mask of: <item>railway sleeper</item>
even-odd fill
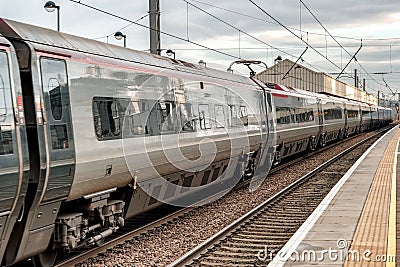
[[[293,227],[289,228],[284,228],[273,230],[268,230],[268,232],[262,232],[264,233],[258,232],[256,231],[258,230],[252,231],[244,231],[240,233],[239,233],[235,236],[245,239],[266,239],[272,237],[274,237],[276,233],[280,233],[286,235],[287,238],[288,234],[288,231],[292,231],[297,229],[296,227]]]
[[[278,216],[287,217],[290,212],[290,215],[295,218],[304,218],[302,217],[307,216],[314,210],[311,208],[304,207],[300,208],[292,208],[272,209],[268,210],[269,214],[269,216],[264,216],[267,217],[274,216]]]
[[[250,221],[249,224],[268,225],[271,223],[282,221],[284,221],[288,223],[294,222],[298,222],[299,220],[296,218],[280,216],[272,216],[274,217],[268,216],[263,216],[256,219]]]
[[[230,240],[225,243],[234,242],[245,243],[256,244],[260,243],[261,244],[267,244],[265,243],[272,244],[279,243],[288,239],[288,237],[287,233],[282,233],[282,235],[271,235],[263,236],[259,238],[255,238],[253,237],[249,238],[245,237],[233,237],[229,239]]]
[[[304,218],[301,216],[292,216],[288,218],[284,218],[286,217],[279,214],[276,217],[272,216],[264,216],[259,218],[258,217],[256,221],[253,221],[258,224],[263,224],[270,225],[271,223],[284,221],[289,222],[296,222],[300,220],[297,218]]]
[[[285,242],[281,242],[272,244],[268,240],[264,240],[264,241],[257,244],[258,243],[245,243],[231,242],[227,244],[220,248],[225,249],[236,250],[240,249],[255,250],[265,249],[265,246],[268,246],[268,248],[273,249],[280,249]]]
[[[267,225],[254,224],[247,226],[244,228],[241,229],[249,231],[266,231],[272,227],[270,226],[279,225],[282,227],[295,227],[301,225],[302,222],[300,221],[288,223],[287,222],[277,221],[278,222],[271,223],[269,226]]]
[[[225,254],[227,253],[256,253],[256,255],[259,250],[260,252],[260,247],[262,250],[262,247],[258,246],[251,247],[238,245],[239,246],[221,246],[221,249],[217,251],[213,252],[213,254],[219,254],[219,253],[227,255]],[[265,245],[265,242],[264,243]]]
[[[217,251],[212,253],[213,256],[229,256],[237,258],[257,258],[258,253],[259,249],[257,250],[251,251],[241,250],[240,248],[236,249],[238,250],[237,252],[227,251]]]
[[[253,226],[246,229],[242,229],[244,230],[240,232],[243,233],[249,234],[251,235],[259,233],[262,236],[266,234],[271,233],[270,228],[273,227],[275,228],[279,226],[280,227],[276,230],[289,229],[287,230],[299,228],[301,225],[300,221],[299,223],[297,223],[289,225],[282,225],[278,223],[274,224],[270,224],[272,225],[268,228],[262,227],[255,227]]]
[[[234,264],[240,263],[244,264],[242,263],[254,264],[257,260],[253,255],[249,256],[246,258],[237,258],[232,256],[226,255],[224,256],[226,257],[214,256],[210,256],[212,255],[208,256],[203,260],[203,259],[199,262],[201,262],[201,266],[203,266],[203,264],[207,264],[206,261],[212,261],[217,262],[223,265],[219,265],[221,266],[226,266]]]

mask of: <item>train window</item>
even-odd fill
[[[229,125],[230,126],[232,127],[236,125],[236,121],[237,117],[236,108],[234,105],[230,105],[228,106],[229,108],[229,115],[228,119]]]
[[[4,155],[13,154],[13,139],[11,127],[10,125],[1,125],[0,123],[0,155]]]
[[[247,107],[245,106],[240,106],[239,114],[239,118],[240,118],[244,126],[247,126],[248,124],[248,118]]]
[[[99,139],[114,139],[121,138],[121,133],[122,125],[127,105],[128,100],[121,99],[116,99],[104,97],[105,98],[99,98],[95,97],[93,100],[93,116],[96,134]]]
[[[277,105],[276,110],[277,125],[278,124],[287,124],[291,123],[290,108],[284,107],[278,107]]]
[[[12,126],[13,122],[11,98],[11,86],[9,72],[8,58],[6,52],[0,51],[0,155],[13,154],[13,128]]]
[[[325,120],[331,120],[338,119],[342,119],[342,109],[338,108],[330,108],[332,109],[328,109],[324,110],[324,116]]]
[[[8,58],[6,53],[4,52],[0,52],[0,122],[5,120],[5,118],[8,112],[8,109],[11,108],[11,104],[9,100],[10,96],[10,80],[9,73]]]
[[[60,124],[62,125],[51,125],[50,127],[51,137],[52,149],[54,150],[61,149],[65,149],[69,148],[68,138],[67,133],[67,129],[65,124]]]
[[[267,95],[268,110],[270,112],[272,112],[272,98],[270,93],[266,93]]]
[[[121,108],[126,110],[125,115],[125,120],[123,128],[123,137],[128,137],[132,135],[139,135],[146,134],[146,127],[142,127],[145,125],[145,119],[147,108],[146,102],[133,101],[129,102],[128,100],[124,100],[119,102],[122,103]]]
[[[200,128],[203,129],[209,129],[211,128],[210,121],[209,108],[208,104],[200,104],[199,107],[199,118]]]
[[[62,116],[63,106],[62,101],[62,97],[67,88],[66,66],[64,61],[45,58],[41,58],[42,84],[43,84],[44,98],[49,100],[50,104],[50,109],[52,116],[56,120],[61,120]]]
[[[347,117],[350,118],[358,118],[358,110],[347,110]]]
[[[301,123],[306,122],[310,122],[314,121],[314,113],[312,109],[304,108],[297,108],[295,109],[296,115],[296,122]]]
[[[181,130],[185,132],[190,132],[194,131],[194,122],[192,114],[192,108],[191,104],[187,103],[181,103],[179,106],[180,111],[181,125],[182,126]]]
[[[362,117],[365,118],[370,118],[371,114],[372,113],[368,110],[363,110],[362,113]]]
[[[224,128],[225,126],[225,118],[223,105],[215,105],[214,108],[216,124],[217,129],[218,128]]]
[[[173,114],[174,106],[172,102],[158,102],[158,108],[160,116],[160,121],[161,129],[159,129],[163,132],[169,132],[174,131],[174,118]]]

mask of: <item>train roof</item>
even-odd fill
[[[152,54],[98,41],[65,33],[8,19],[0,18],[0,33],[7,38],[20,39],[30,43],[36,50],[44,50],[56,53],[61,53],[67,50],[69,54],[73,55],[79,53],[85,53],[89,58],[90,55],[106,57],[112,59],[122,60],[129,63],[136,63],[173,70],[181,71],[190,74],[206,76],[232,82],[252,85],[256,85],[253,81],[247,77],[234,74],[178,60],[174,60],[167,57]]]

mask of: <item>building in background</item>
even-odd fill
[[[321,92],[335,95],[346,98],[377,105],[378,103],[378,98],[366,92],[362,89],[353,86],[340,81],[324,73],[314,71],[299,64],[296,64],[292,61],[288,59],[279,61],[273,66],[256,75],[257,78],[265,83],[277,83],[296,88],[318,93]]]

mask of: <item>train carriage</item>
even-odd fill
[[[318,115],[318,102],[314,95],[303,91],[297,90],[280,85],[274,85],[271,92],[274,102],[276,113],[276,149],[275,162],[279,163],[281,159],[294,155],[294,154],[306,151],[308,149],[313,150],[317,147],[317,142],[320,132],[320,127]]]
[[[370,108],[371,112],[371,122],[372,128],[378,128],[380,124],[379,121],[379,111],[378,106],[373,105],[372,104]]]
[[[360,104],[361,120],[361,132],[364,132],[368,130],[372,129],[372,115],[370,105],[363,103]]]
[[[360,132],[361,126],[361,115],[360,104],[361,103],[349,100],[345,102],[345,115],[346,121],[345,132],[345,136],[347,136],[355,134],[359,132]]]
[[[323,121],[322,122],[323,127],[322,128],[320,137],[319,142],[321,146],[324,146],[326,143],[334,141],[334,140],[343,138],[347,134],[345,133],[346,125],[345,103],[342,99],[335,97],[326,95],[322,95],[319,97],[320,101],[320,108],[322,116]]]

